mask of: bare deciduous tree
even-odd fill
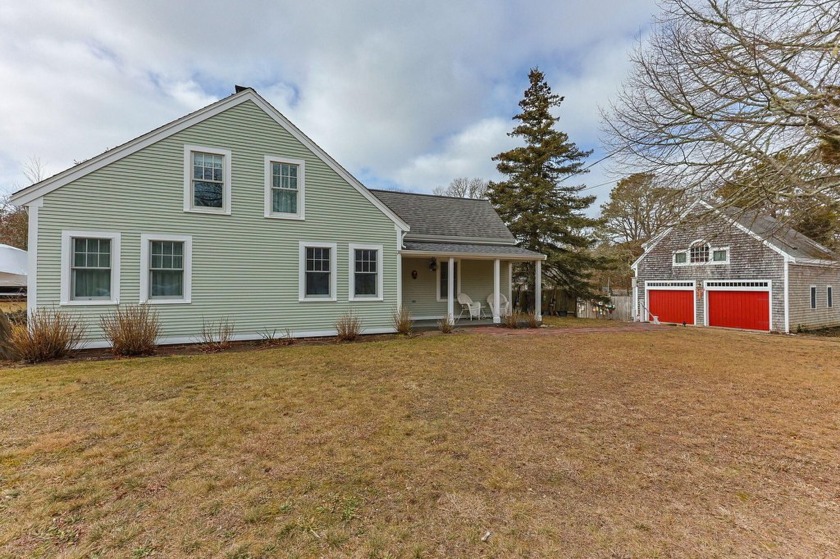
[[[28,243],[28,214],[26,208],[13,206],[9,201],[8,196],[4,196],[0,201],[0,244],[5,244],[26,250]],[[33,184],[46,178],[46,167],[39,157],[31,156],[22,164],[22,171],[29,184]]]
[[[480,178],[474,178],[470,179],[466,177],[455,178],[447,187],[436,187],[433,191],[434,194],[442,196],[448,196],[468,198],[474,198],[478,199],[485,198],[488,185],[488,181]]]
[[[687,198],[683,190],[670,188],[661,185],[652,174],[639,173],[631,175],[621,180],[610,193],[608,201],[601,205],[601,213],[602,221],[601,232],[606,239],[615,244],[631,243],[639,244],[651,238],[668,226],[674,225],[682,212],[687,206]]]
[[[656,19],[651,37],[632,54],[632,71],[616,101],[603,113],[607,138],[622,162],[706,194],[730,182],[745,193],[738,198],[742,206],[765,199],[840,192],[840,9],[836,0],[663,0],[661,15]],[[743,173],[747,169],[760,170],[761,174]],[[746,175],[754,180],[737,182]]]

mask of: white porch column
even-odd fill
[[[493,308],[493,322],[497,324],[501,322],[500,315],[500,271],[501,265],[499,259],[494,259],[494,282],[493,301],[494,299]]]
[[[537,320],[542,320],[541,309],[541,298],[542,294],[541,283],[541,275],[542,261],[538,259],[535,263],[535,303],[534,312]]]
[[[454,295],[455,283],[454,278],[455,260],[453,256],[448,259],[448,288],[447,311],[447,317],[450,322],[454,322]]]

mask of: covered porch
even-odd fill
[[[534,262],[537,291],[535,313],[541,320],[540,296],[541,265],[545,257],[541,254],[511,245],[406,242],[400,253],[400,305],[409,310],[419,328],[426,323],[435,325],[437,320],[446,317],[462,326],[470,324],[499,324],[507,309],[512,309],[512,269],[516,262]],[[459,295],[468,297],[479,310],[477,317],[471,317],[470,312],[459,303]]]

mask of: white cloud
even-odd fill
[[[24,182],[19,165],[30,156],[39,156],[53,173],[231,93],[235,83],[253,86],[349,170],[401,188],[427,191],[458,176],[493,176],[496,166],[488,159],[512,143],[506,135],[526,82],[528,67],[540,65],[556,92],[566,96],[559,126],[584,148],[596,145],[597,110],[623,76],[628,40],[649,20],[654,0],[604,0],[588,3],[476,1],[390,2],[366,0],[350,4],[337,0],[321,2],[175,2],[160,0],[130,3],[101,0],[55,2],[32,0],[25,3],[5,3],[0,10],[0,81],[5,87],[0,111],[0,191]]]

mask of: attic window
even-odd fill
[[[709,261],[710,251],[710,246],[707,244],[702,244],[697,246],[692,246],[689,251],[690,263],[695,264],[701,263],[705,263]]]
[[[184,146],[184,170],[185,176],[184,211],[206,213],[230,214],[231,180],[231,152],[228,150],[195,146]]]

